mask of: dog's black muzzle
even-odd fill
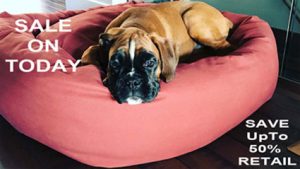
[[[107,85],[114,98],[120,103],[124,103],[126,102],[130,104],[136,104],[140,103],[149,102],[153,100],[157,95],[159,91],[160,87],[158,80],[149,78],[144,78],[138,75],[130,76],[131,75],[127,75],[123,77],[118,79],[111,78],[107,80],[109,81]]]

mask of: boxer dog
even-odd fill
[[[216,49],[228,48],[230,45],[226,39],[233,25],[231,21],[225,17],[215,8],[203,2],[186,2],[178,1],[176,2],[167,2],[145,7],[134,7],[126,10],[113,20],[107,27],[104,33],[101,33],[99,37],[99,44],[91,46],[83,53],[82,59],[82,63],[87,64],[94,64],[106,69],[106,76],[103,81],[104,85],[108,87],[113,97],[120,103],[138,104],[144,102],[150,102],[156,97],[160,88],[159,81],[161,79],[169,83],[174,77],[176,68],[180,58],[190,55],[199,44]]]

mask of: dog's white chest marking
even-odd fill
[[[126,100],[129,105],[135,105],[140,104],[144,101],[140,98],[136,97],[128,97],[130,98],[126,98],[128,99]]]
[[[134,64],[135,51],[136,45],[134,40],[130,40],[129,45],[129,53],[132,64],[132,68],[130,72],[129,73],[130,77],[131,75],[132,77],[135,72],[133,64]]]

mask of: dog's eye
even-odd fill
[[[147,60],[143,65],[143,67],[150,68],[151,68],[155,65],[155,61],[153,60]]]
[[[111,61],[110,62],[110,67],[114,68],[118,68],[116,67],[120,66],[120,62],[117,60],[113,60]]]

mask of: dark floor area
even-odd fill
[[[214,142],[207,146],[182,156],[175,158],[158,162],[125,168],[128,169],[239,169],[245,168],[274,169],[285,168],[287,169],[300,168],[300,157],[288,151],[287,146],[299,140],[300,140],[300,85],[298,85],[288,81],[280,79],[275,93],[272,99],[263,106],[249,118],[258,120],[261,119],[290,119],[290,129],[276,129],[276,131],[281,131],[289,135],[289,139],[286,141],[277,142],[282,151],[279,155],[273,153],[269,154],[251,154],[248,149],[251,142],[246,140],[246,131],[248,130],[243,122],[237,127]],[[0,119],[0,169],[90,169],[94,168],[75,161],[53,150],[30,139],[14,130],[1,116]],[[285,156],[292,157],[293,162],[298,163],[298,167],[278,167],[274,166],[252,167],[244,167],[238,166],[238,158],[241,156],[278,156],[283,157]],[[265,132],[272,129],[259,130]]]

